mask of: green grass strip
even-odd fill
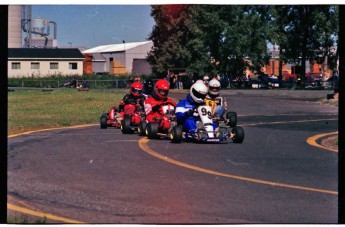
[[[89,91],[78,91],[72,88],[65,88],[61,89],[57,89],[50,92],[39,90],[18,90],[8,93],[8,134],[10,135],[39,129],[59,127],[93,123],[98,123],[100,117],[103,112],[107,112],[112,106],[117,105],[119,102],[128,91],[127,89],[119,89],[113,90],[103,89],[99,90],[93,89]]]

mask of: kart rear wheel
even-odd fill
[[[145,136],[146,134],[146,130],[145,132],[146,128],[146,121],[141,121],[139,124],[138,128],[138,132],[140,136]]]
[[[170,138],[173,143],[181,143],[182,139],[182,128],[179,126],[174,126],[172,129],[172,130],[170,134]]]
[[[145,131],[148,138],[151,139],[157,138],[158,128],[159,124],[158,126],[158,123],[154,122],[150,123],[149,122],[146,126],[146,127]]]
[[[131,133],[131,127],[130,129],[131,119],[129,118],[124,118],[121,122],[121,130],[123,134],[127,134]]]
[[[235,112],[227,112],[226,114],[226,118],[229,119],[230,124],[229,126],[233,128],[234,127],[237,125],[237,113]]]
[[[233,128],[231,132],[232,136],[232,139],[234,143],[242,143],[244,139],[244,131],[242,127],[238,126],[237,126]]]
[[[106,129],[108,126],[107,122],[107,118],[106,114],[102,114],[102,116],[100,118],[100,125],[101,129]]]

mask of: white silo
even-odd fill
[[[39,17],[38,17],[34,19],[33,22],[33,32],[36,33],[43,33],[45,30],[46,25],[45,27],[45,25],[46,23],[44,19]]]
[[[22,48],[22,38],[21,19],[22,13],[21,9],[21,5],[9,5],[8,8],[8,47],[11,48]]]

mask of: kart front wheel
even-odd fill
[[[154,122],[150,123],[149,122],[146,126],[146,127],[145,131],[147,136],[149,139],[153,139],[157,137],[158,129],[158,125],[159,127],[158,123]]]
[[[102,114],[102,116],[100,118],[100,125],[101,129],[106,129],[108,125],[107,122],[107,118],[106,114]]]
[[[179,126],[174,126],[172,129],[172,130],[170,134],[170,138],[173,143],[181,143],[182,139],[182,128]]]
[[[145,133],[146,127],[146,121],[141,121],[139,124],[138,128],[138,132],[140,136],[145,136],[146,132]]]
[[[233,128],[231,132],[232,136],[231,137],[234,143],[242,143],[244,139],[244,131],[242,127],[238,126],[237,126]]]
[[[121,130],[123,134],[129,134],[131,131],[130,125],[131,123],[131,119],[129,118],[124,118],[121,123]]]

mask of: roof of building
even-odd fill
[[[88,49],[82,52],[84,54],[89,53],[93,53],[112,52],[119,52],[135,48],[139,46],[144,45],[148,43],[152,43],[152,41],[146,41],[142,42],[138,42],[126,43],[117,44],[103,45]]]
[[[84,57],[81,52],[77,49],[72,49],[46,48],[8,48],[8,58],[79,58],[84,59]]]

